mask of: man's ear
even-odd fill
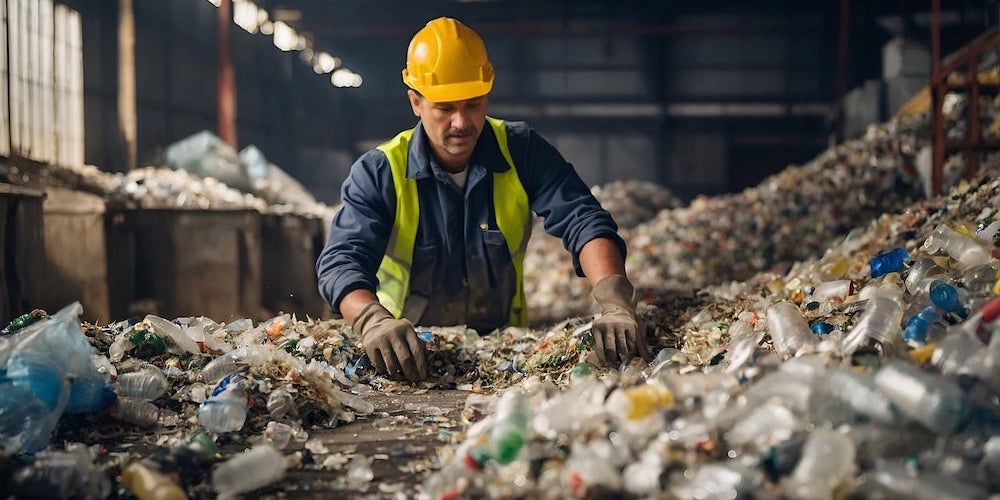
[[[411,89],[408,89],[407,94],[408,99],[411,105],[412,110],[415,116],[420,117],[420,111],[421,97],[418,93]]]

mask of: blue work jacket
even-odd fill
[[[491,127],[485,125],[469,162],[465,189],[461,189],[433,157],[423,127],[418,122],[409,145],[407,177],[417,179],[420,211],[410,279],[410,292],[402,315],[419,325],[444,326],[464,324],[483,333],[503,326],[508,321],[510,303],[516,289],[515,271],[503,236],[497,228],[492,199],[492,172],[510,168],[501,153]],[[377,273],[393,227],[396,199],[389,162],[383,152],[373,148],[355,162],[341,188],[342,206],[333,219],[326,244],[316,263],[320,292],[338,315],[340,299],[354,289],[377,290]],[[584,276],[579,263],[579,251],[593,238],[606,237],[616,242],[624,260],[626,247],[610,214],[603,209],[572,167],[553,146],[523,122],[507,122],[508,144],[520,180],[527,194],[532,212],[543,218],[546,232],[561,239],[565,248],[571,253],[577,276]],[[526,299],[530,310],[531,296]]]

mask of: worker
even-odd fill
[[[576,274],[587,279],[602,313],[593,323],[593,351],[600,363],[615,364],[648,354],[644,334],[639,328],[634,288],[625,274],[626,246],[611,215],[602,208],[570,164],[545,139],[523,122],[507,122],[487,116],[488,98],[494,82],[494,70],[481,37],[456,19],[443,17],[432,20],[415,34],[408,47],[402,76],[410,106],[418,124],[359,157],[341,188],[341,207],[332,221],[327,242],[316,263],[320,291],[337,315],[353,326],[373,366],[386,377],[416,381],[427,378],[426,351],[413,325],[438,326],[465,325],[483,335],[507,325],[527,326],[527,308],[523,285],[523,260],[534,213],[543,218],[545,231],[559,238],[572,256]]]

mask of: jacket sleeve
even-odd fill
[[[532,211],[545,220],[543,226],[546,232],[561,239],[564,246],[572,255],[575,272],[580,277],[584,276],[579,260],[579,253],[585,244],[598,237],[606,237],[615,242],[624,261],[626,254],[626,244],[618,234],[618,227],[610,213],[602,207],[575,170],[550,143],[523,122],[508,122],[508,142],[521,182],[528,194]]]
[[[349,292],[356,289],[376,290],[378,283],[376,274],[384,254],[392,226],[395,207],[395,195],[388,162],[383,152],[377,149],[365,153],[352,165],[350,172],[341,189],[341,207],[332,220],[327,242],[316,262],[319,291],[336,314],[340,315],[339,306],[340,300]]]

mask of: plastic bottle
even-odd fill
[[[726,364],[724,370],[728,373],[732,373],[736,371],[752,359],[754,354],[759,346],[759,336],[746,319],[739,319],[730,326],[729,331],[729,343],[726,355]]]
[[[140,427],[152,427],[158,423],[160,411],[156,405],[146,400],[131,398],[118,398],[114,406],[111,411],[111,415],[118,420],[136,425]]]
[[[284,423],[273,421],[269,421],[263,434],[264,438],[279,450],[284,449],[290,441],[293,433],[293,428],[289,425]]]
[[[802,455],[792,474],[784,485],[784,497],[798,499],[833,498],[835,490],[853,476],[855,468],[855,445],[848,436],[835,431],[821,428],[809,433],[802,450]]]
[[[288,391],[282,388],[276,388],[268,396],[267,405],[267,409],[271,417],[275,419],[281,418],[294,408],[294,399]]]
[[[911,346],[916,347],[922,346],[944,336],[946,329],[943,319],[942,311],[935,306],[924,306],[916,314],[912,316],[906,321],[903,333],[903,338],[906,343]]]
[[[870,275],[873,280],[890,273],[902,271],[909,259],[909,252],[904,248],[899,247],[879,254],[871,258],[870,263]]]
[[[973,294],[982,295],[991,293],[993,287],[997,281],[997,270],[992,264],[984,264],[986,265],[974,266],[964,271],[961,276],[960,281],[964,288]]]
[[[115,392],[121,397],[134,398],[144,400],[156,400],[166,392],[170,385],[166,377],[158,367],[152,366],[146,366],[139,370],[120,374],[115,382],[114,387]]]
[[[609,395],[607,405],[617,413],[629,420],[641,420],[655,411],[666,407],[672,404],[674,399],[673,394],[670,389],[655,380],[645,384],[616,390]]]
[[[201,426],[209,431],[221,433],[238,431],[242,428],[246,420],[248,404],[246,391],[242,383],[245,378],[240,374],[233,374],[220,381],[208,399],[201,404],[198,410],[198,419]]]
[[[909,293],[915,295],[923,291],[927,291],[931,283],[936,280],[947,279],[947,271],[939,266],[933,259],[926,257],[922,257],[914,261],[907,274],[905,281],[905,287]]]
[[[923,371],[918,367],[898,361],[893,361],[881,367],[875,375],[875,385],[899,409],[907,416],[921,423],[929,429],[939,434],[950,434],[958,429],[968,415],[968,408],[964,393],[958,385],[949,379]]]
[[[818,301],[827,301],[836,298],[842,299],[852,294],[853,290],[853,281],[845,279],[820,282],[816,285],[811,295],[813,300]]]
[[[236,349],[226,354],[217,357],[202,367],[201,374],[202,380],[209,384],[214,384],[231,374],[244,370],[249,367],[259,365],[272,359],[272,354],[267,346],[259,345],[252,345]]]
[[[99,412],[107,409],[115,403],[117,396],[103,375],[95,370],[77,374],[68,374],[71,381],[69,397],[65,410],[68,413],[88,413]]]
[[[845,357],[849,356],[863,346],[870,346],[883,355],[894,353],[896,342],[902,338],[901,323],[903,313],[900,303],[893,297],[885,295],[877,295],[869,301],[861,317],[844,337],[842,345],[842,352]]]
[[[121,476],[123,485],[127,488],[140,500],[186,500],[188,497],[182,488],[167,475],[139,461],[131,463],[122,470]]]
[[[946,225],[940,224],[924,242],[923,249],[928,253],[933,254],[943,251],[966,267],[978,266],[988,263],[991,259],[990,251],[985,247],[980,239],[962,234],[957,232]]]
[[[799,351],[803,346],[815,344],[817,341],[800,311],[795,305],[787,301],[779,301],[768,307],[767,315],[768,332],[772,339],[775,349],[778,354],[790,356]]]
[[[4,493],[4,498],[20,498],[99,499],[109,498],[112,491],[112,484],[106,469],[96,464],[94,454],[83,447],[67,451],[41,451],[35,454],[29,464],[13,471],[13,460],[3,465],[4,470],[12,472],[0,474],[5,479],[0,484],[0,492]]]
[[[529,438],[530,405],[527,399],[519,390],[508,390],[500,397],[496,408],[493,426],[490,435],[491,456],[502,464],[507,464],[516,459]]]
[[[929,287],[929,297],[932,303],[944,311],[949,312],[958,312],[964,309],[961,296],[958,290],[953,286],[945,282],[936,279]]]
[[[814,403],[823,404],[827,394],[831,394],[838,400],[844,403],[849,407],[852,414],[848,416],[849,421],[859,414],[877,422],[885,424],[897,424],[902,420],[902,416],[885,395],[878,391],[875,385],[873,375],[869,372],[858,372],[838,366],[834,366],[829,369],[824,380],[827,385],[827,391],[815,394],[816,399]]]
[[[43,319],[47,318],[47,314],[44,310],[36,309],[28,313],[24,314],[13,319],[8,326],[0,330],[0,335],[10,335],[22,329]]]
[[[287,466],[285,457],[269,443],[255,446],[247,452],[235,456],[224,462],[217,465],[212,472],[212,485],[214,490],[222,496],[232,496],[253,491],[284,479]]]

